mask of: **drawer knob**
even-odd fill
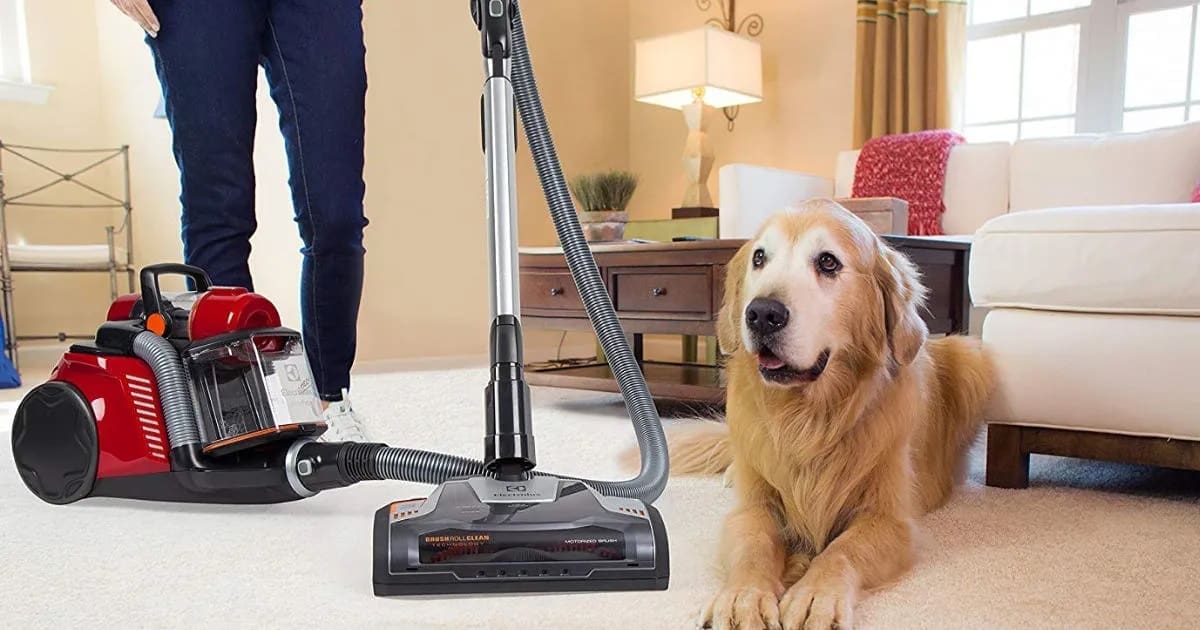
[[[654,287],[651,292],[653,296],[661,296],[666,295],[667,291],[665,288],[659,287]]]
[[[555,296],[562,295],[565,291],[561,288],[551,288],[549,292],[551,296]]]

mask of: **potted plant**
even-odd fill
[[[614,170],[600,173],[579,175],[571,180],[570,187],[580,209],[579,216],[586,238],[589,242],[624,241],[625,226],[628,220],[627,206],[638,184],[638,177],[630,172]]]

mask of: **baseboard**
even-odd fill
[[[29,380],[31,376],[39,378],[49,376],[49,371],[58,363],[61,358],[70,348],[71,343],[42,343],[24,342],[19,346],[18,358],[22,380]]]

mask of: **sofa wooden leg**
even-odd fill
[[[1029,453],[1022,448],[1021,441],[1022,428],[1018,426],[999,424],[989,424],[987,430],[986,486],[1008,488],[1028,488]]]

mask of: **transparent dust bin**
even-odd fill
[[[288,329],[267,329],[235,332],[195,342],[184,352],[184,361],[191,377],[203,450],[206,454],[218,456],[300,437],[315,437],[325,431],[321,407],[299,333]]]

